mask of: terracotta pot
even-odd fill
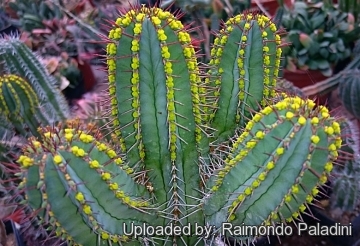
[[[274,16],[275,15],[278,8],[279,7],[278,0],[258,0],[258,1],[266,10],[272,16]],[[284,0],[284,5],[288,7],[291,7],[292,5],[292,0]],[[251,7],[259,9],[258,5],[257,4],[254,0],[251,0]]]
[[[301,70],[291,71],[284,69],[283,72],[283,78],[293,83],[296,87],[301,88],[308,86],[313,85],[324,80],[328,78],[329,77],[324,76],[320,71],[316,70],[309,70],[305,71]],[[325,105],[329,96],[330,93],[324,95],[312,97],[311,99],[315,100],[319,105]]]

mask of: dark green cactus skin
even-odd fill
[[[70,111],[66,101],[62,94],[55,86],[56,81],[54,77],[50,76],[43,65],[41,64],[39,60],[26,45],[16,38],[9,37],[0,38],[0,61],[6,74],[12,74],[20,76],[28,82],[36,93],[39,102],[42,108],[43,114],[46,118],[46,122],[54,123],[55,122],[67,119],[70,115]]]
[[[351,70],[343,75],[341,79],[341,83],[339,83],[339,93],[342,103],[346,109],[347,110],[358,119],[360,119],[360,100],[358,94],[359,96],[360,90],[360,71],[356,69],[357,70]]]
[[[189,35],[183,26],[172,14],[156,8],[136,7],[116,20],[109,34],[108,54],[109,88],[111,108],[110,112],[117,140],[113,147],[101,142],[100,137],[83,130],[81,124],[44,128],[41,133],[45,141],[31,140],[18,160],[21,166],[23,181],[21,185],[27,196],[27,203],[43,217],[45,226],[51,225],[54,233],[72,245],[147,245],[146,243],[164,245],[212,245],[203,238],[194,235],[150,236],[135,238],[125,235],[122,222],[156,226],[198,224],[220,227],[221,223],[230,221],[236,225],[243,223],[258,225],[289,220],[297,217],[311,201],[318,191],[316,187],[324,183],[337,155],[337,150],[341,144],[339,124],[329,114],[326,108],[313,109],[315,105],[314,101],[284,96],[281,102],[269,103],[275,95],[273,91],[279,60],[279,38],[274,25],[264,16],[253,14],[239,15],[230,20],[221,34],[228,41],[216,45],[212,54],[220,49],[227,55],[228,62],[222,59],[218,68],[212,67],[205,82],[201,82],[199,69]],[[240,50],[239,40],[244,41],[244,55]],[[235,67],[244,62],[244,73]],[[243,243],[255,238],[237,238]],[[215,99],[216,106],[209,104],[210,97]],[[216,77],[212,71],[220,71],[222,76]],[[247,217],[250,212],[259,216]],[[239,53],[245,56],[239,60]],[[250,121],[245,118],[254,115]],[[241,136],[235,134],[242,131]]]

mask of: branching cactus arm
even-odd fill
[[[195,224],[215,226],[218,230],[222,223],[261,225],[293,220],[306,208],[318,191],[318,186],[324,184],[337,156],[337,149],[341,146],[340,127],[325,107],[315,109],[314,101],[274,94],[273,89],[277,75],[280,54],[278,33],[271,21],[262,15],[248,13],[231,18],[220,33],[212,53],[214,58],[209,71],[203,71],[198,66],[190,36],[181,22],[172,14],[157,8],[146,8],[139,5],[115,20],[107,41],[109,88],[111,110],[109,116],[118,140],[113,147],[101,141],[95,131],[86,131],[82,123],[69,123],[64,126],[46,127],[41,132],[44,141],[31,139],[18,160],[21,166],[23,181],[21,185],[27,197],[27,203],[43,218],[44,226],[54,228],[53,233],[73,245],[131,244],[190,245],[207,245],[205,238],[198,235],[148,235],[138,238],[125,234],[123,222],[128,226],[141,224],[162,228],[169,225],[178,226],[190,225],[193,233]],[[255,237],[235,239],[242,243],[252,241]],[[201,75],[208,73],[206,81],[202,82]],[[219,236],[215,230],[213,237]]]
[[[216,38],[211,52],[212,58],[210,62],[209,76],[205,80],[206,84],[209,84],[206,96],[207,100],[207,104],[204,109],[207,113],[204,117],[205,121],[210,122],[209,126],[216,130],[214,134],[214,141],[223,141],[233,136],[235,127],[243,126],[249,119],[254,111],[258,111],[260,106],[265,106],[268,100],[275,96],[275,87],[279,69],[281,52],[280,43],[281,45],[280,36],[281,32],[277,30],[276,25],[266,16],[249,13],[239,15],[228,20]]]

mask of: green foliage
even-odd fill
[[[282,19],[282,26],[289,31],[285,41],[293,43],[285,52],[287,67],[290,70],[295,68],[316,70],[320,70],[325,76],[330,77],[332,74],[332,66],[352,55],[352,48],[353,42],[360,38],[360,27],[356,25],[353,19],[349,17],[349,13],[340,11],[336,7],[323,4],[324,3],[311,4],[307,4],[303,2],[295,2],[293,9],[285,12]]]
[[[18,0],[9,2],[10,9],[14,11],[19,19],[14,21],[12,22],[23,30],[29,32],[35,29],[41,28],[40,29],[44,28],[44,24],[43,20],[59,19],[63,17],[61,10],[54,5],[49,3],[49,1],[37,0]]]
[[[360,4],[359,0],[341,0],[337,3],[339,4],[339,8],[341,11],[351,13],[352,16],[349,18],[353,18],[357,23],[359,22],[360,12]]]
[[[205,7],[209,5],[210,5],[211,1],[207,0],[166,0],[161,2],[161,7],[164,8],[168,7],[175,3],[183,10],[189,11],[193,11],[195,9]]]
[[[6,28],[10,25],[8,18],[5,13],[1,8],[0,10],[0,31],[4,30]]]
[[[157,8],[136,7],[115,21],[108,37],[107,56],[110,103],[110,117],[116,137],[111,144],[104,142],[101,135],[95,131],[84,130],[86,126],[72,122],[54,127],[46,127],[41,130],[43,142],[32,138],[17,161],[20,165],[22,182],[19,188],[25,191],[27,204],[35,210],[51,233],[67,241],[69,245],[146,245],[150,244],[173,245],[199,245],[212,244],[223,221],[235,224],[264,225],[297,219],[319,191],[317,187],[325,183],[341,146],[340,126],[324,106],[316,108],[314,101],[283,95],[278,96],[273,92],[280,63],[280,37],[276,27],[266,16],[248,13],[231,18],[220,32],[211,53],[213,58],[209,68],[199,68],[191,38],[183,24],[172,14]],[[215,229],[208,242],[205,238],[189,235],[158,236],[144,235],[137,238],[126,234],[124,225],[182,226],[195,223],[200,226],[211,225]],[[255,235],[248,238],[236,238],[241,244],[255,240]]]

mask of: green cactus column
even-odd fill
[[[160,9],[141,7],[130,11],[125,15],[117,19],[109,35],[110,42],[107,47],[109,79],[113,121],[122,150],[126,155],[126,160],[133,169],[140,170],[146,168],[148,178],[158,205],[162,211],[161,216],[176,224],[202,223],[203,219],[197,211],[200,192],[196,190],[200,183],[201,179],[198,160],[198,145],[201,139],[199,97],[199,73],[194,49],[191,44],[191,40],[182,23],[171,14]],[[194,244],[189,241],[189,245]]]
[[[258,110],[260,106],[266,105],[266,101],[275,96],[274,89],[279,69],[281,52],[280,43],[281,45],[280,33],[270,19],[263,15],[252,13],[246,13],[235,16],[227,21],[215,40],[214,45],[211,51],[212,58],[209,65],[208,77],[205,81],[209,86],[206,93],[207,101],[204,111],[208,113],[205,117],[205,122],[210,121],[209,127],[216,130],[214,134],[214,140],[219,141],[223,141],[234,134],[235,127],[242,126],[251,117],[251,113]]]
[[[205,200],[205,214],[208,218],[207,222],[220,228],[222,222],[230,222],[236,225],[271,225],[277,222],[289,222],[299,217],[299,213],[304,211],[307,203],[311,203],[314,197],[319,191],[317,187],[324,184],[336,158],[341,144],[340,125],[330,117],[328,110],[324,107],[314,110],[315,103],[310,100],[305,101],[297,97],[295,98],[286,98],[272,106],[267,106],[253,117],[247,124],[244,133],[235,139],[223,166],[216,174],[209,184],[210,190],[209,198]]]

